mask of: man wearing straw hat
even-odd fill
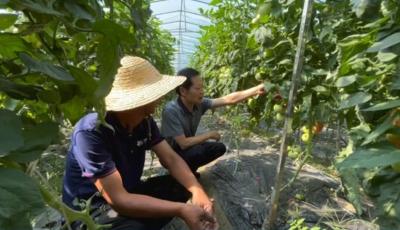
[[[190,68],[186,68],[179,71],[178,75],[187,77],[185,82],[175,89],[178,95],[177,99],[169,102],[165,107],[162,114],[161,132],[173,148],[187,163],[194,173],[198,167],[205,165],[221,156],[226,152],[226,148],[224,144],[219,142],[213,142],[208,140],[214,140],[218,141],[221,135],[216,131],[212,131],[198,135],[196,133],[200,120],[203,115],[208,109],[212,109],[224,106],[236,104],[250,97],[265,94],[264,84],[260,84],[246,90],[235,92],[219,98],[212,99],[204,97],[203,84],[200,74],[197,70]],[[200,174],[196,173],[197,177]]]
[[[137,230],[146,229],[160,229],[175,216],[182,218],[191,229],[210,229],[216,226],[216,221],[213,215],[213,204],[196,179],[183,159],[173,151],[161,135],[154,120],[151,116],[158,104],[160,98],[181,84],[186,79],[182,77],[163,76],[147,61],[138,57],[127,56],[121,59],[121,66],[118,70],[110,93],[106,96],[105,101],[107,113],[105,119],[107,125],[99,124],[100,119],[97,113],[91,113],[85,116],[76,124],[71,139],[71,145],[67,158],[65,174],[63,184],[63,202],[77,211],[83,209],[81,200],[90,200],[91,214],[97,223],[111,225],[111,229],[133,229]],[[163,166],[168,169],[172,176],[165,176],[152,178],[145,181],[140,180],[143,170],[145,158],[145,151],[150,149],[155,152]],[[70,223],[76,229],[83,229],[81,222]],[[191,195],[192,203],[185,203]]]

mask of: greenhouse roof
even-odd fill
[[[209,19],[201,14],[199,8],[208,9],[210,8],[209,4],[211,0],[153,0],[151,3],[151,10],[153,11],[153,15],[161,21],[161,28],[165,29],[171,33],[176,39],[174,46],[176,50],[173,65],[176,71],[185,67],[189,64],[191,55],[195,52],[200,36],[200,26],[209,25],[210,23]]]

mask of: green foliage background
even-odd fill
[[[387,134],[399,135],[400,131],[394,124],[400,113],[400,6],[397,0],[347,0],[343,1],[328,0],[314,2],[311,33],[307,35],[304,69],[297,95],[297,102],[294,110],[293,129],[297,130],[303,126],[310,127],[317,121],[327,124],[337,122],[347,130],[344,134],[350,137],[348,146],[339,154],[337,166],[347,190],[348,197],[355,205],[360,215],[364,214],[361,199],[364,194],[369,195],[374,202],[379,223],[383,229],[400,229],[400,192],[399,188],[400,174],[393,165],[400,163],[400,149],[388,141]],[[211,25],[203,28],[200,46],[192,62],[202,73],[208,87],[207,92],[210,96],[218,96],[263,82],[270,93],[265,97],[249,101],[247,109],[251,114],[253,126],[261,122],[282,124],[279,115],[271,110],[276,103],[285,107],[288,99],[303,1],[297,0],[258,0],[242,1],[212,0],[213,9],[204,12],[211,20]]]

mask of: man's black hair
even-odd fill
[[[177,72],[177,76],[184,76],[187,78],[182,85],[181,85],[176,88],[176,92],[179,96],[180,94],[180,90],[179,92],[180,87],[185,87],[183,88],[188,89],[193,85],[192,78],[200,75],[200,72],[192,68],[188,68],[190,67],[182,69],[181,70]]]

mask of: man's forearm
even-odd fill
[[[175,202],[164,200],[159,199],[152,197],[144,195],[136,194],[132,194],[130,193],[125,195],[126,197],[122,198],[123,202],[121,202],[117,205],[111,205],[118,213],[135,218],[158,217],[172,217],[176,216],[181,217],[182,215],[181,211],[184,207],[184,203]]]
[[[226,96],[225,96],[227,101],[231,104],[235,104],[240,102],[252,96],[258,95],[257,94],[257,87],[253,87],[246,90],[235,92],[230,94]]]
[[[94,183],[96,187],[101,193],[104,198],[112,207],[117,212],[127,216],[134,217],[164,217],[181,216],[182,214],[182,210],[186,206],[182,203],[174,202],[163,200],[148,196],[144,195],[131,193],[127,192],[123,186],[122,178],[117,169],[112,173],[102,178],[97,179]]]
[[[210,137],[208,133],[204,133],[193,137],[187,137],[183,140],[179,141],[177,141],[180,147],[180,148],[184,150],[193,146],[199,144],[203,143],[209,139],[210,139]]]

